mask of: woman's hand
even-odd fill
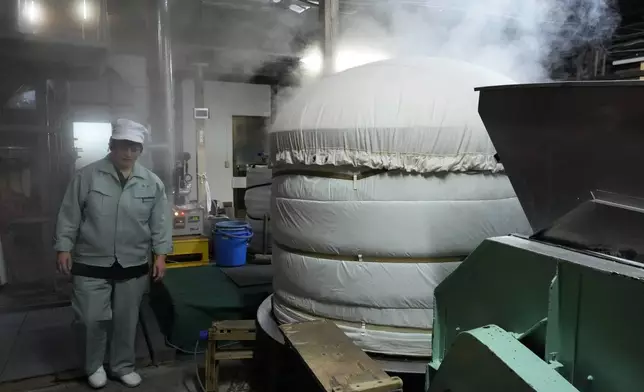
[[[165,261],[166,257],[165,255],[158,255],[160,256],[156,256],[155,261],[153,267],[153,278],[155,282],[162,280],[165,275],[166,269],[166,265]]]
[[[70,275],[72,266],[71,252],[58,252],[57,257],[57,262],[58,270],[62,273],[66,275]]]

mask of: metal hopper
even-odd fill
[[[644,82],[578,82],[501,86],[480,88],[479,112],[525,212],[538,238],[621,257],[641,261],[644,250]]]

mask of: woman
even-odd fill
[[[118,120],[114,126],[109,146],[110,152],[105,158],[91,164],[78,171],[67,189],[58,214],[55,243],[59,271],[73,276],[72,306],[83,331],[85,346],[85,368],[89,384],[96,389],[106,385],[107,377],[103,364],[108,338],[110,332],[109,364],[111,373],[129,387],[137,387],[141,382],[141,377],[134,371],[135,355],[135,341],[140,304],[148,283],[149,264],[148,260],[151,249],[155,256],[152,273],[154,280],[160,280],[164,276],[166,255],[171,252],[172,243],[168,204],[163,184],[155,174],[136,162],[142,152],[147,130],[140,124],[127,120]]]

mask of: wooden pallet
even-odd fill
[[[220,347],[218,344],[222,342],[242,342],[255,341],[256,337],[255,328],[255,320],[228,320],[213,323],[213,327],[209,329],[209,338],[205,364],[206,392],[219,392],[219,366],[221,361],[251,359],[253,358],[253,349],[248,347],[240,348],[232,348]]]
[[[280,326],[288,342],[316,379],[320,387],[326,392],[392,392],[402,390],[402,380],[397,377],[391,377],[380,368],[378,364],[353,343],[332,321],[314,321],[309,322],[290,324]]]

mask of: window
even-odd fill
[[[11,97],[7,102],[5,106],[10,109],[29,110],[34,110],[37,108],[36,93],[35,89],[29,86],[22,85]]]
[[[106,156],[108,152],[109,142],[112,132],[112,127],[110,123],[75,122],[73,125],[74,144],[78,157],[76,161],[76,169],[79,169]]]

